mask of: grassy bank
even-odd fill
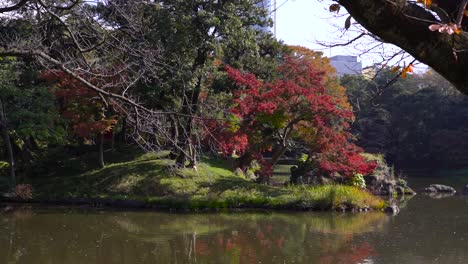
[[[74,198],[124,200],[140,201],[152,206],[179,209],[230,208],[258,208],[312,210],[322,210],[364,208],[381,208],[385,205],[382,200],[366,192],[353,187],[337,185],[315,186],[269,186],[257,184],[231,172],[225,163],[221,161],[206,159],[199,163],[197,171],[189,169],[172,169],[173,161],[165,158],[163,154],[145,154],[133,149],[122,150],[125,154],[125,160],[120,153],[107,153],[107,157],[111,160],[105,168],[99,169],[93,169],[88,166],[80,167],[80,164],[89,164],[83,159],[93,159],[93,154],[86,153],[81,156],[62,159],[58,165],[50,161],[46,166],[50,173],[30,176],[30,180],[34,189],[34,198],[57,200]],[[112,159],[112,154],[120,159]]]

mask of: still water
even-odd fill
[[[75,208],[15,207],[0,204],[0,263],[54,264],[161,263],[468,263],[468,197],[462,196],[434,199],[421,194],[403,203],[401,212],[394,217],[378,213],[345,214],[339,213],[258,213],[174,214],[155,212],[104,211]]]

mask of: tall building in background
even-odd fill
[[[263,8],[268,11],[269,16],[273,21],[273,27],[268,27],[260,28],[265,31],[269,31],[273,33],[276,38],[276,31],[277,17],[276,13],[277,4],[277,0],[256,0],[257,2],[256,6]]]
[[[344,75],[361,75],[362,73],[362,63],[357,61],[357,56],[356,56],[337,55],[330,58],[330,64],[336,69],[338,77],[339,76],[340,77]]]

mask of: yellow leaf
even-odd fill
[[[394,67],[393,67],[391,71],[394,72],[396,72],[400,70],[400,66],[396,66]]]
[[[406,71],[402,71],[401,76],[402,78],[406,78],[407,76],[407,72]]]
[[[457,26],[454,30],[455,34],[461,34],[462,30],[458,27]]]
[[[468,16],[468,10],[465,10],[464,12],[464,16]]]

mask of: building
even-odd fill
[[[374,65],[363,68],[362,73],[363,77],[367,79],[373,79],[376,75],[378,71],[378,69],[381,69],[382,67],[382,66],[378,64],[374,64]]]
[[[344,75],[361,75],[362,73],[362,63],[357,61],[357,56],[356,56],[337,55],[339,56],[334,56],[330,58],[330,64],[336,69],[338,77],[339,76],[340,77]]]
[[[256,6],[263,8],[268,11],[269,17],[269,18],[273,20],[273,27],[267,27],[261,28],[261,30],[273,32],[272,33],[276,36],[276,11],[276,0],[257,0]]]

